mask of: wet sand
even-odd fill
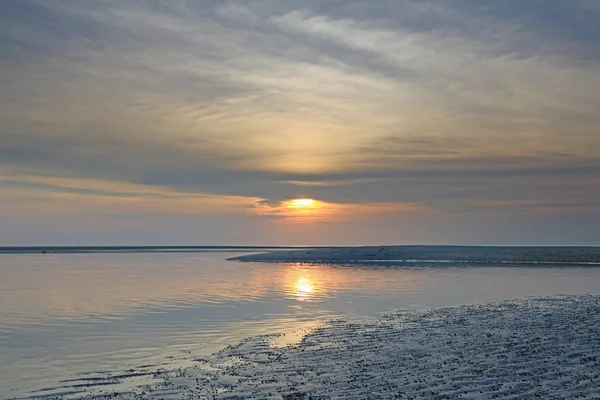
[[[101,399],[115,397],[129,399],[363,399],[371,398],[426,399],[600,399],[600,295],[565,295],[420,311],[400,311],[377,318],[354,321],[332,321],[311,331],[288,333],[301,339],[297,342],[283,346],[275,344],[287,341],[280,334],[249,338],[234,346],[230,346],[207,358],[198,358],[193,366],[172,371],[156,371],[154,376],[160,383],[136,387],[128,393],[109,393],[87,397],[82,394],[75,397]]]

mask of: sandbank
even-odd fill
[[[295,250],[273,251],[264,253],[245,255],[231,258],[228,260],[241,261],[270,262],[309,262],[342,263],[387,262],[404,263],[425,262],[486,264],[495,263],[506,264],[510,263],[521,264],[557,264],[600,265],[600,247],[525,247],[517,246],[513,247],[491,246],[430,246],[416,245],[414,246],[375,246],[319,248]]]
[[[301,340],[290,345],[280,346],[282,335],[252,337],[205,358],[198,358],[193,366],[169,371],[156,371],[155,376],[161,382],[138,387],[127,393],[108,393],[86,397],[84,393],[77,398],[102,399],[112,398],[135,399],[443,399],[600,399],[600,295],[587,294],[523,299],[486,304],[443,308],[425,311],[400,311],[375,318],[353,321],[334,320],[301,335]]]

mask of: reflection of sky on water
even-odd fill
[[[79,372],[132,367],[183,352],[208,354],[248,336],[314,326],[327,318],[367,316],[402,308],[420,308],[480,302],[530,295],[597,291],[600,283],[600,268],[488,267],[428,267],[356,266],[227,262],[225,253],[193,254],[20,255],[0,257],[0,354],[0,373],[8,389],[45,386]]]
[[[348,269],[325,265],[279,264],[241,264],[224,261],[223,253],[195,255],[157,254],[111,254],[43,256],[6,256],[1,265],[4,278],[0,283],[0,306],[4,315],[0,332],[13,329],[23,324],[47,324],[53,326],[62,321],[130,318],[127,315],[142,312],[155,312],[201,305],[208,314],[211,307],[219,307],[226,302],[248,302],[272,297],[273,293],[298,299],[320,301],[343,291],[369,292],[373,291],[394,292],[412,285],[421,285],[427,278],[427,274],[417,269],[404,269],[402,282],[378,278],[390,273],[389,268],[353,269],[351,274]]]

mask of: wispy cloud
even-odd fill
[[[599,196],[594,176],[600,167],[600,117],[596,109],[600,101],[600,34],[597,28],[598,9],[594,1],[508,1],[502,2],[385,0],[377,2],[261,1],[100,1],[92,2],[8,0],[0,4],[0,172],[15,191],[78,195],[120,197],[122,186],[137,187],[177,204],[170,196],[231,198],[242,199],[239,207],[251,212],[259,199],[277,202],[300,196],[316,197],[329,204],[410,205],[452,213],[469,207],[494,209],[505,198],[518,206],[541,196],[555,200],[559,210],[563,188],[573,184],[584,204]]]

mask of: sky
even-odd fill
[[[0,10],[0,245],[319,245],[350,244],[600,245],[600,24],[599,0],[449,0],[445,1],[387,0],[143,0],[2,0]]]

